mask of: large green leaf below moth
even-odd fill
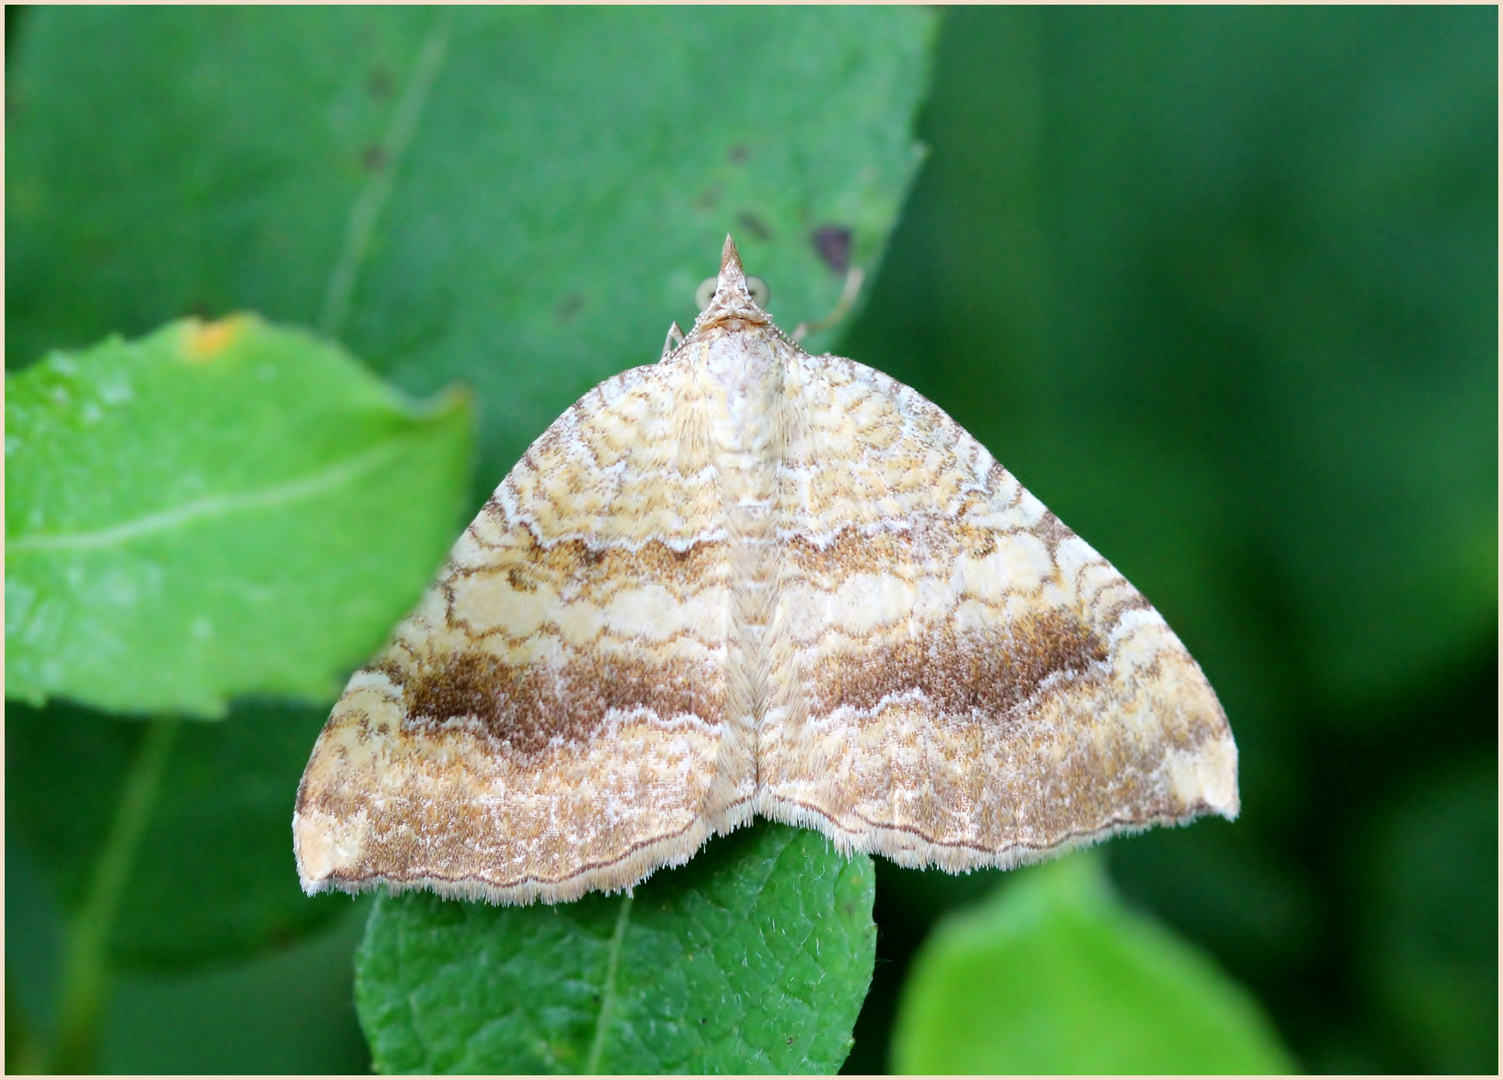
[[[462,378],[482,401],[480,490],[488,494],[533,437],[586,389],[612,373],[656,360],[670,321],[692,318],[695,286],[715,271],[723,236],[734,232],[749,270],[772,283],[775,313],[789,326],[826,315],[841,290],[847,261],[872,271],[921,156],[910,128],[924,85],[934,13],[912,8],[201,8],[37,10],[29,17],[7,89],[7,364],[28,363],[45,348],[80,344],[112,332],[139,333],[185,312],[261,311],[271,319],[320,327],[411,391],[425,394]]]
[[[244,316],[212,324],[176,322],[137,342],[112,339],[82,352],[58,352],[6,382],[6,694],[38,703],[55,695],[113,711],[220,714],[232,695],[252,693],[331,698],[345,672],[369,653],[417,596],[454,537],[467,479],[471,415],[468,398],[453,394],[419,406],[393,392],[336,346]]]
[[[982,907],[946,918],[917,956],[900,1005],[893,1038],[894,1070],[904,1073],[1260,1073],[1292,1071],[1292,1062],[1253,999],[1200,953],[1162,927],[1125,910],[1112,895],[1098,854],[1089,853],[1015,873]]]
[[[660,871],[628,896],[592,894],[573,904],[519,908],[445,901],[424,893],[379,899],[357,958],[357,1007],[380,1072],[834,1073],[848,1054],[854,1023],[870,982],[875,952],[873,865],[865,855],[847,861],[817,833],[763,822],[714,841],[682,869]]]

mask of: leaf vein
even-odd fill
[[[233,513],[280,507],[322,494],[377,468],[401,453],[405,439],[388,443],[307,477],[260,490],[201,498],[176,507],[96,530],[70,533],[39,533],[6,540],[8,553],[96,550],[122,545],[145,536],[168,531],[205,519],[228,516]]]
[[[597,1017],[596,1028],[584,1071],[588,1074],[599,1074],[609,1019],[616,996],[616,974],[633,899],[629,892],[623,898],[621,907],[611,941],[608,947],[607,966],[603,982],[600,1011]]]
[[[401,161],[415,133],[433,84],[442,68],[447,51],[451,19],[449,11],[444,10],[438,25],[425,41],[382,143],[383,166],[375,171],[352,207],[339,257],[327,285],[317,327],[327,336],[337,338],[347,317],[362,264],[368,251],[376,223],[390,196]]]

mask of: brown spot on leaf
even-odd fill
[[[749,148],[744,144],[736,144],[729,148],[727,155],[729,162],[735,165],[739,165],[745,162],[749,155]]]
[[[373,99],[382,100],[390,96],[394,89],[394,82],[390,73],[383,68],[378,68],[372,71],[367,81],[367,92]]]
[[[771,239],[772,233],[770,229],[761,218],[749,211],[741,211],[737,217],[737,222],[741,226],[756,239],[765,241]]]
[[[555,313],[558,320],[563,323],[569,322],[582,308],[585,304],[585,296],[575,293],[567,296],[557,305]]]
[[[836,226],[825,226],[815,230],[811,238],[814,247],[821,260],[837,274],[844,274],[849,270],[853,239],[853,235],[850,229]]]
[[[374,173],[382,170],[386,166],[387,157],[385,149],[378,144],[371,144],[362,152],[361,161],[362,167],[368,172]]]
[[[102,238],[96,238],[87,241],[84,247],[84,254],[89,263],[95,266],[100,266],[114,259],[117,254],[117,247],[112,241]]]

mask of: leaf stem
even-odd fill
[[[57,1037],[49,1071],[71,1073],[96,1071],[108,973],[108,946],[122,896],[154,802],[170,751],[181,725],[180,719],[163,717],[151,720],[122,788],[108,836],[96,860],[84,899],[71,924],[63,961]]]
[[[617,921],[609,947],[606,971],[602,987],[601,1004],[594,1036],[584,1070],[585,1074],[599,1074],[609,1019],[616,995],[616,973],[634,897],[628,892],[623,898]]]

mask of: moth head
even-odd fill
[[[765,310],[770,302],[770,288],[764,280],[754,275],[748,275],[745,280],[747,290],[753,302],[759,307]],[[719,279],[715,276],[704,280],[698,287],[695,294],[696,309],[701,312],[708,307],[715,293]]]

